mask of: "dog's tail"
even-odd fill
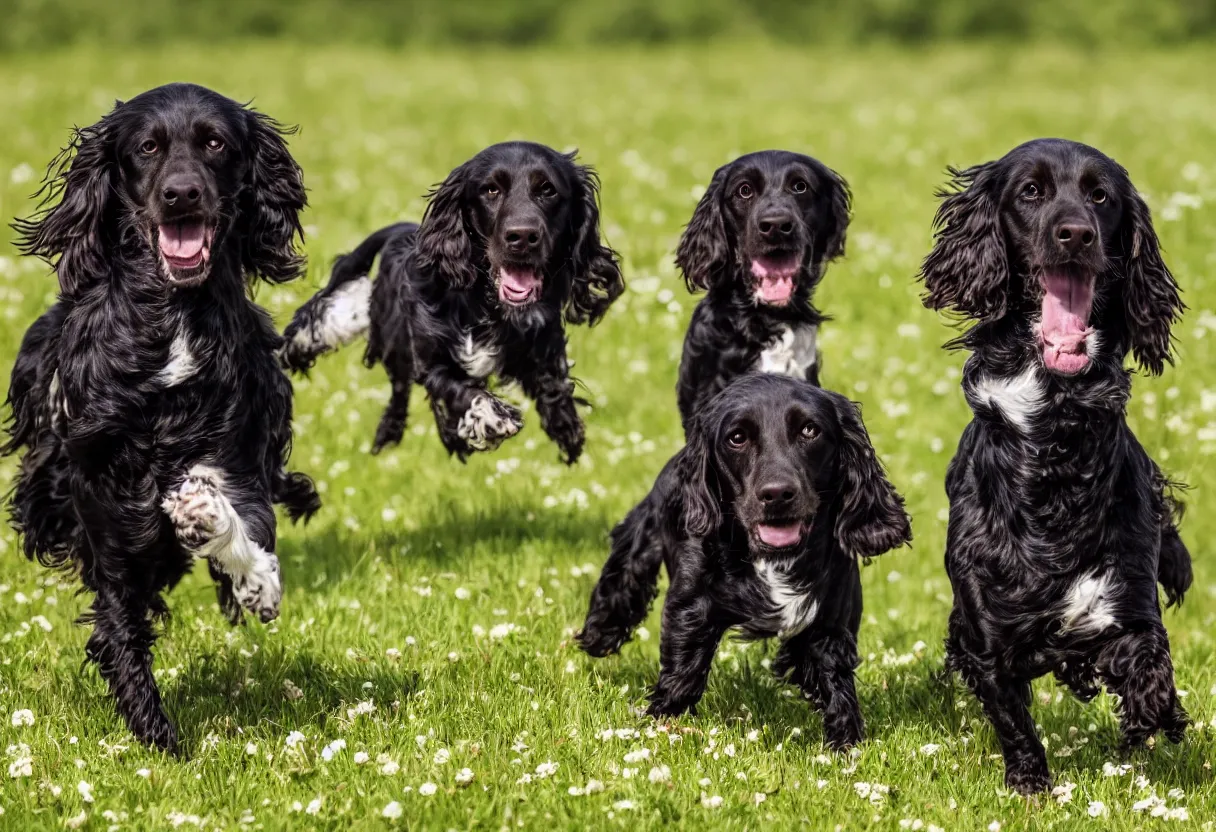
[[[400,223],[377,230],[351,252],[339,256],[335,261],[328,283],[297,311],[284,332],[284,343],[279,354],[283,368],[296,372],[306,372],[322,354],[335,350],[365,335],[370,322],[371,286],[370,270],[375,259],[389,240],[398,235],[416,231],[415,223]]]
[[[1161,542],[1157,577],[1166,594],[1168,606],[1180,605],[1193,580],[1192,560],[1189,551],[1182,540],[1178,529],[1185,507],[1177,493],[1183,487],[1178,483],[1170,481],[1158,470],[1164,509],[1161,513]]]
[[[272,496],[274,503],[283,505],[292,521],[296,522],[302,519],[306,522],[321,508],[321,501],[312,479],[304,473],[283,470],[274,478]]]
[[[585,622],[576,639],[583,650],[592,656],[603,657],[617,652],[647,615],[658,590],[658,578],[664,555],[664,526],[668,512],[668,503],[678,484],[673,465],[669,462],[660,475],[651,491],[611,532],[611,551],[591,596],[590,606]]]

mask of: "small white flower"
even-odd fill
[[[931,756],[937,753],[940,748],[939,744],[930,743],[923,745],[920,749],[920,754],[927,756]]]
[[[388,759],[381,764],[380,772],[384,775],[389,776],[394,775],[398,772],[400,767],[397,761],[390,759]]]
[[[704,793],[702,793],[701,800],[701,805],[706,808],[716,809],[722,806],[724,801],[722,797],[718,795],[708,796]]]
[[[461,769],[455,776],[455,781],[458,785],[465,786],[469,784],[473,781],[475,775],[471,769],[466,767]]]
[[[340,738],[328,744],[322,750],[321,755],[323,760],[328,761],[332,760],[335,755],[340,751],[346,749],[346,741]]]
[[[1072,799],[1072,794],[1076,787],[1074,783],[1067,782],[1056,786],[1052,789],[1051,794],[1061,806],[1070,803]]]
[[[459,600],[467,600],[471,597],[471,593],[466,587],[459,587],[454,591],[455,597]]]
[[[1189,820],[1189,813],[1186,807],[1176,807],[1167,811],[1164,816],[1167,821],[1185,821]]]
[[[631,800],[627,800],[614,801],[613,806],[614,810],[623,811],[634,810],[634,804]]]
[[[32,776],[32,757],[26,756],[21,756],[14,760],[9,767],[9,776],[14,779]]]
[[[317,815],[322,807],[323,799],[319,797],[309,802],[304,811],[310,815]]]
[[[995,821],[991,822],[987,828],[989,832],[1000,832],[1001,826],[1000,821]]]
[[[433,760],[434,764],[439,765],[443,765],[450,761],[451,755],[448,749],[444,748],[440,748],[434,753]]]
[[[304,694],[302,690],[295,685],[290,679],[285,679],[283,685],[285,697],[291,701],[296,701],[303,698]]]
[[[437,784],[430,782],[425,782],[418,787],[419,794],[426,796],[430,796],[435,794],[437,790]]]
[[[401,651],[397,648],[389,648],[384,652],[387,658],[392,661],[399,661],[401,657]]]
[[[258,751],[258,746],[254,742],[250,741],[246,745],[244,749],[245,753],[250,756],[256,755]]]
[[[646,748],[642,748],[626,753],[624,756],[624,762],[631,764],[635,764],[643,761],[647,759],[651,756],[650,750]]]
[[[403,813],[402,805],[396,801],[392,801],[384,807],[381,813],[382,816],[388,819],[394,820],[399,819]]]
[[[1183,789],[1179,788],[1172,788],[1167,793],[1167,797],[1174,800],[1180,800],[1185,797],[1185,793]]]
[[[77,790],[84,802],[89,803],[95,802],[92,792],[93,786],[89,783],[82,780],[77,784]]]
[[[150,770],[146,768],[140,768],[135,773],[140,777],[146,779],[150,778],[151,774]]]
[[[556,773],[559,767],[559,763],[548,761],[538,765],[535,770],[536,776],[543,778],[551,776]]]
[[[358,751],[353,755],[353,760],[356,765],[362,765],[370,761],[370,756],[365,751]]]
[[[723,749],[723,753],[727,756],[732,758],[736,756],[736,748],[733,743],[728,745]]]
[[[764,792],[758,792],[753,795],[753,801],[757,806],[766,801],[767,796]]]
[[[524,785],[528,784],[532,782],[532,774],[525,772],[517,779],[516,784],[519,785]]]
[[[746,739],[750,742],[754,742],[758,741],[759,737],[759,730],[754,729],[747,732]]]
[[[64,821],[65,826],[70,829],[77,829],[84,825],[87,820],[87,813],[82,810],[79,814]]]
[[[1102,770],[1104,776],[1111,777],[1120,776],[1131,772],[1132,768],[1131,764],[1122,764],[1116,765],[1108,761],[1103,764]]]
[[[1093,801],[1089,803],[1087,810],[1087,814],[1092,818],[1106,817],[1108,814],[1108,810],[1104,803],[1100,801]]]
[[[292,748],[296,747],[300,744],[305,741],[306,737],[302,732],[296,731],[291,731],[285,739],[285,745]]]
[[[28,709],[20,709],[13,712],[11,719],[11,723],[13,727],[17,727],[30,726],[34,725],[35,721],[34,713]]]
[[[648,775],[649,782],[653,784],[670,782],[671,774],[670,768],[666,765],[656,767],[652,767]]]
[[[515,632],[519,628],[513,623],[502,623],[492,627],[489,632],[489,637],[493,640],[500,640],[504,639],[509,635]]]
[[[363,715],[367,715],[375,712],[377,708],[373,701],[367,700],[358,702],[354,707],[347,709],[347,716],[349,720],[354,720]]]

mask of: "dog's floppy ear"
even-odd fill
[[[687,444],[679,453],[676,470],[681,485],[684,529],[691,537],[702,537],[709,534],[721,525],[722,519],[720,504],[721,495],[716,468],[713,463],[711,450],[700,420],[694,418],[689,430]]]
[[[936,193],[943,201],[935,216],[935,245],[923,262],[920,275],[926,290],[923,300],[926,306],[935,310],[949,309],[975,319],[998,317],[1005,312],[1010,273],[1007,253],[999,215],[999,203],[1002,184],[999,163],[991,162],[964,170],[950,168],[951,186]]]
[[[830,226],[821,251],[817,252],[816,263],[821,264],[844,255],[845,251],[847,231],[851,219],[852,197],[847,181],[835,171],[826,168],[826,175],[830,183],[829,204],[829,218]]]
[[[1126,284],[1123,288],[1124,315],[1134,357],[1142,368],[1153,375],[1162,374],[1165,362],[1173,362],[1171,328],[1185,308],[1176,282],[1161,256],[1159,243],[1148,206],[1129,183],[1130,197],[1125,208],[1120,234],[1124,255]]]
[[[623,293],[625,287],[616,252],[602,243],[599,226],[599,180],[594,170],[588,166],[575,166],[576,183],[580,193],[576,198],[573,215],[577,224],[572,259],[572,281],[564,315],[569,323],[594,325],[602,318],[611,304]],[[573,163],[574,153],[566,157]]]
[[[903,499],[887,478],[873,448],[862,420],[859,406],[841,396],[836,396],[836,409],[841,429],[840,464],[841,485],[839,490],[840,508],[835,531],[837,539],[845,552],[854,557],[875,557],[912,540],[910,519],[905,510]]]
[[[297,249],[297,243],[304,239],[299,215],[308,204],[301,169],[289,152],[285,137],[296,133],[296,128],[285,128],[267,115],[248,110],[250,162],[241,209],[241,221],[245,226],[241,239],[243,268],[250,277],[255,275],[273,283],[283,283],[299,277],[305,271],[306,259]]]
[[[721,205],[722,193],[730,166],[728,163],[717,170],[696,208],[680,239],[677,250],[676,263],[682,273],[689,291],[707,290],[721,271],[728,268],[733,258],[731,242],[728,238]]]
[[[419,268],[437,273],[456,288],[466,288],[474,283],[476,276],[476,265],[472,262],[473,252],[471,240],[466,225],[464,198],[468,168],[467,163],[452,171],[444,181],[427,195],[429,200],[416,238],[415,261]]]
[[[42,188],[38,191],[40,212],[32,218],[14,221],[13,226],[18,236],[17,247],[23,254],[38,256],[47,260],[57,271],[61,294],[71,296],[78,289],[106,275],[107,215],[112,206],[114,161],[110,149],[110,115],[90,127],[76,129],[70,142],[50,164]],[[57,199],[57,204],[46,208]]]

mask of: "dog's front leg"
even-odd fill
[[[581,454],[585,439],[584,425],[576,409],[576,401],[574,395],[574,382],[569,378],[567,360],[563,340],[560,350],[555,350],[536,368],[535,372],[522,375],[520,380],[526,394],[535,401],[543,430],[561,449],[565,463],[572,466]]]
[[[997,736],[1005,765],[1005,782],[1007,787],[1026,796],[1050,790],[1052,783],[1044,747],[1036,734],[1035,726],[1029,710],[1031,694],[1029,681],[989,671],[964,673],[965,679],[977,697]]]
[[[1122,698],[1119,709],[1124,742],[1129,748],[1139,746],[1158,731],[1163,731],[1172,742],[1181,742],[1189,719],[1179,700],[1174,681],[1174,675],[1167,634],[1160,622],[1152,622],[1143,627],[1117,637],[1102,648],[1097,664],[1098,671],[1110,691]]]
[[[275,520],[269,496],[256,485],[255,478],[234,475],[207,464],[195,464],[188,472],[178,487],[166,495],[162,504],[183,547],[199,558],[205,558],[213,570],[228,578],[232,595],[240,606],[267,622],[278,616],[281,597],[280,566],[275,552]],[[234,624],[239,621],[239,609],[231,604],[226,583],[221,580],[217,585],[220,604]]]
[[[774,671],[780,677],[792,670],[791,681],[795,682],[823,715],[825,743],[835,751],[845,750],[861,742],[864,735],[864,724],[855,689],[854,670],[859,665],[855,637],[846,630],[828,632],[807,630],[783,642],[774,664]]]
[[[651,695],[647,713],[655,717],[676,716],[690,710],[694,711],[705,690],[714,654],[728,625],[713,614],[713,604],[691,580],[686,587],[678,580],[673,580],[664,605],[660,649],[660,675]]]
[[[494,450],[506,439],[516,434],[523,428],[522,412],[492,394],[480,383],[443,367],[434,367],[427,374],[424,384],[429,396],[441,439],[449,452],[455,454],[463,461],[473,452]]]

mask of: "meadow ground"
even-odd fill
[[[280,322],[325,278],[331,260],[382,223],[420,216],[425,190],[484,144],[525,137],[580,151],[602,173],[606,235],[622,255],[630,289],[597,329],[572,331],[570,350],[591,402],[586,456],[567,470],[532,418],[522,437],[465,465],[446,457],[420,394],[402,447],[375,459],[365,452],[388,388],[381,372],[362,369],[357,347],[327,360],[298,388],[294,466],[317,477],[326,507],[308,528],[280,527],[286,594],[278,622],[230,630],[219,614],[203,569],[172,593],[173,616],[156,651],[157,675],[186,747],[180,760],[145,751],[123,729],[95,671],[81,668],[86,631],[72,622],[85,606],[72,581],[27,564],[11,531],[0,535],[0,828],[113,828],[576,828],[595,827],[967,829],[1200,827],[1216,816],[1211,760],[1216,749],[1215,580],[1210,539],[1216,531],[1216,280],[1216,92],[1201,67],[1216,65],[1212,51],[1097,55],[984,49],[797,53],[758,46],[669,52],[399,55],[356,50],[253,46],[108,54],[86,51],[0,60],[0,216],[26,215],[39,174],[74,124],[92,123],[118,99],[168,80],[197,80],[303,128],[291,146],[306,173],[308,280],[258,293]],[[1168,259],[1191,307],[1177,332],[1179,365],[1157,380],[1138,379],[1129,417],[1142,440],[1172,474],[1192,484],[1184,535],[1196,559],[1196,585],[1183,609],[1167,613],[1180,687],[1197,726],[1185,743],[1121,758],[1111,699],[1084,706],[1041,682],[1034,707],[1062,795],[1030,801],[1005,793],[993,735],[971,698],[941,673],[950,588],[943,570],[945,468],[968,414],[957,384],[963,356],[938,349],[952,331],[920,305],[913,278],[926,248],[943,167],[992,159],[1018,142],[1049,134],[1095,143],[1128,167],[1153,209]],[[915,544],[866,567],[859,687],[870,739],[855,757],[826,754],[817,716],[765,670],[773,645],[724,643],[699,715],[663,728],[635,713],[657,671],[657,614],[618,658],[592,662],[571,645],[613,526],[681,442],[673,390],[683,329],[694,304],[671,265],[676,238],[715,167],[741,151],[785,146],[818,155],[850,180],[857,204],[847,258],[830,268],[817,300],[834,319],[824,330],[825,383],[861,401],[874,441],[914,515]],[[23,330],[53,298],[54,280],[5,243],[0,251],[0,360],[5,380]],[[1173,810],[1170,821],[1135,805],[1155,794]]]

